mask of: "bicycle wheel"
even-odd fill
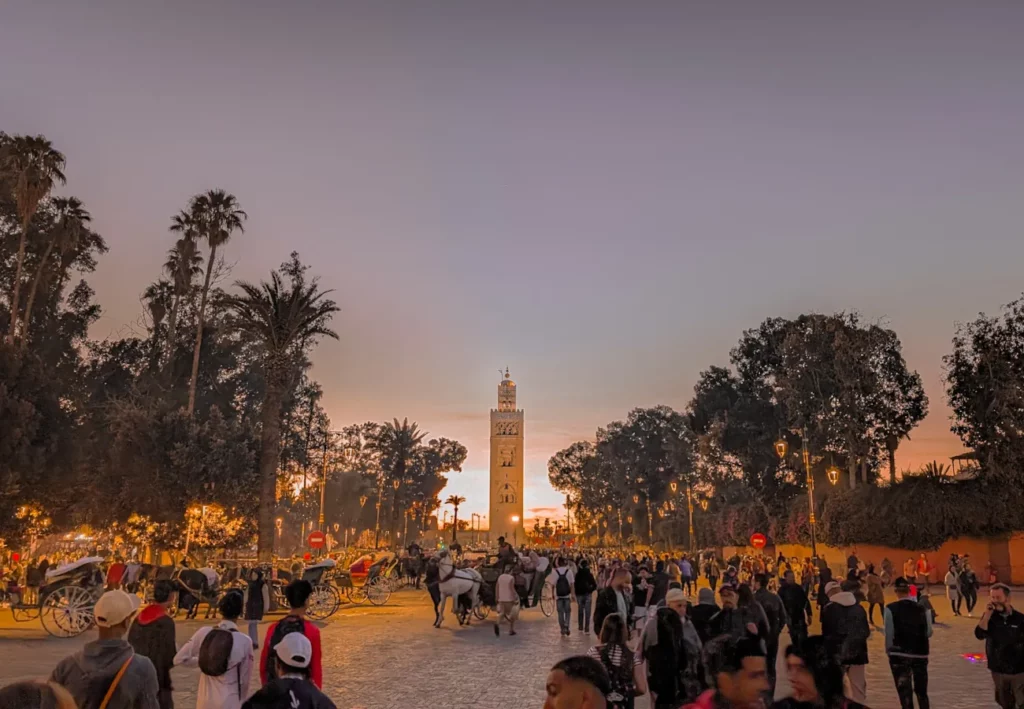
[[[367,600],[366,585],[358,586],[353,585],[346,587],[346,595],[349,601],[354,604],[362,604]]]
[[[482,604],[478,604],[473,610],[473,614],[477,619],[482,621],[486,619],[490,612],[490,607],[486,605]]]
[[[336,593],[330,585],[324,584],[319,584],[314,587],[313,592],[309,599],[309,604],[307,608],[307,613],[309,617],[315,620],[322,620],[331,616],[338,609],[339,605],[336,599]]]
[[[545,617],[549,617],[554,613],[555,607],[555,600],[553,591],[550,585],[546,584],[543,587],[541,596],[540,605],[541,610]]]

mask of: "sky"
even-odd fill
[[[487,513],[488,410],[495,405],[499,368],[510,367],[526,417],[526,515],[560,517],[562,497],[547,484],[546,463],[551,454],[638,406],[686,406],[700,370],[725,363],[741,332],[770,317],[853,309],[898,331],[909,366],[922,373],[932,413],[900,448],[897,464],[906,469],[959,452],[944,401],[941,364],[957,324],[1016,299],[1024,288],[1024,139],[1024,3],[946,0],[803,2],[431,1],[404,2],[264,1],[14,0],[0,14],[0,131],[46,134],[68,157],[66,193],[81,197],[111,248],[91,280],[105,312],[92,335],[113,338],[139,323],[141,290],[156,277],[173,239],[166,226],[192,194],[219,186],[234,193],[250,216],[245,231],[225,247],[233,278],[258,279],[298,249],[342,307],[334,323],[341,337],[317,347],[313,375],[325,387],[325,405],[335,425],[409,417],[432,435],[459,439],[470,449],[464,471],[452,475],[448,490],[469,498],[460,514]]]

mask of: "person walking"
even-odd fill
[[[310,640],[300,633],[289,633],[275,646],[273,659],[275,679],[259,690],[243,704],[242,709],[336,709],[335,704],[317,688],[310,679],[310,668],[313,652]]]
[[[857,603],[854,592],[859,584],[855,581],[848,581],[841,585],[833,581],[827,585],[825,591],[828,601],[821,613],[822,633],[828,643],[829,648],[843,669],[847,685],[847,696],[854,701],[862,703],[866,700],[866,666],[869,662],[867,641],[870,634],[870,628],[865,610]]]
[[[67,690],[81,709],[95,709],[104,703],[107,709],[159,709],[158,693],[159,685],[156,671],[150,659],[137,654],[125,638],[130,624],[140,606],[140,597],[117,590],[105,592],[95,604],[94,617],[99,639],[88,643],[79,651],[66,657],[55,667],[49,679]]]
[[[688,557],[684,555],[681,562],[680,569],[680,574],[682,585],[687,596],[693,596],[693,591],[696,587],[695,572],[693,564]]]
[[[812,617],[812,607],[803,586],[796,583],[795,576],[793,570],[787,570],[783,578],[783,582],[779,590],[779,596],[785,609],[788,622],[788,629],[792,643],[799,648],[808,636],[808,632]]]
[[[965,559],[959,577],[960,587],[960,591],[966,602],[967,613],[968,617],[973,617],[973,611],[977,601],[977,592],[979,585],[976,574],[971,566],[969,561]]]
[[[671,589],[667,595],[665,607],[654,609],[642,631],[638,648],[647,662],[647,673],[653,707],[676,707],[682,702],[696,699],[704,685],[701,658],[702,642],[693,624],[687,617],[688,604],[683,589]]]
[[[787,611],[780,597],[768,589],[768,573],[757,573],[754,578],[754,599],[762,608],[767,618],[768,624],[768,630],[765,639],[768,676],[772,694],[774,692],[777,675],[777,663],[779,651],[779,637],[782,631],[789,623]]]
[[[196,704],[196,709],[239,709],[248,695],[253,668],[253,650],[250,639],[238,629],[237,622],[241,617],[244,609],[242,592],[230,591],[218,603],[218,611],[223,620],[216,626],[200,628],[175,656],[173,663],[187,667],[198,667],[201,671]]]
[[[712,593],[716,592],[715,591],[721,575],[721,571],[717,561],[713,554],[711,555],[706,563],[706,574]]]
[[[648,607],[656,607],[664,605],[666,595],[669,588],[670,579],[665,570],[665,562],[660,560],[656,562],[655,571],[649,582],[650,592],[647,603]]]
[[[555,596],[558,619],[562,635],[566,637],[570,635],[571,606],[574,578],[572,571],[568,567],[565,557],[558,557],[556,564],[556,568],[548,575],[546,583],[553,587]]]
[[[560,661],[551,668],[545,682],[546,697],[542,709],[604,709],[607,705],[606,697],[611,691],[611,684],[608,674],[600,662],[584,655],[566,658]]]
[[[876,604],[880,611],[884,613],[884,607],[885,603],[884,594],[881,578],[876,574],[874,565],[870,565],[865,579],[867,587],[866,599],[868,604],[868,616],[870,625],[874,625],[873,615]]]
[[[914,696],[917,695],[919,709],[929,709],[928,680],[929,639],[932,635],[932,626],[930,614],[909,596],[909,582],[902,577],[895,580],[893,587],[898,600],[886,606],[884,612],[885,644],[891,670],[902,709],[914,709]]]
[[[764,611],[754,599],[749,586],[742,584],[738,589],[728,584],[723,584],[719,591],[722,608],[709,622],[709,636],[713,638],[722,635],[729,635],[735,638],[753,637],[765,645],[769,628],[767,618]]]
[[[751,709],[762,706],[762,698],[769,688],[763,647],[756,638],[748,637],[738,638],[726,635],[712,639],[705,651],[705,657],[707,678],[712,687],[701,695],[695,702],[685,705],[684,709]]]
[[[619,613],[628,624],[632,614],[632,597],[630,583],[630,574],[627,569],[620,567],[614,571],[607,587],[600,590],[596,598],[593,617],[593,626],[596,632],[602,627],[606,617],[613,613]]]
[[[628,645],[628,626],[625,620],[617,614],[610,614],[605,620],[599,634],[599,643],[588,650],[586,655],[600,662],[608,674],[611,682],[611,690],[605,697],[609,709],[633,709],[636,697],[645,695],[647,691],[647,681],[643,666],[643,660],[640,652],[634,652]]]
[[[496,600],[498,613],[494,627],[495,636],[500,636],[500,624],[503,620],[507,620],[509,624],[509,636],[515,636],[516,632],[514,627],[519,613],[520,598],[515,586],[515,568],[506,565],[496,582]]]
[[[260,676],[262,685],[266,685],[274,676],[274,669],[269,662],[270,652],[283,637],[292,632],[300,632],[308,638],[312,647],[312,655],[309,665],[309,674],[312,681],[318,688],[322,688],[323,678],[320,632],[316,625],[305,618],[309,599],[312,594],[312,587],[309,581],[300,580],[292,580],[285,589],[285,596],[290,608],[288,613],[285,617],[269,626],[266,633],[260,661]]]
[[[172,709],[173,705],[170,671],[173,667],[177,648],[175,641],[175,623],[168,613],[168,608],[173,604],[175,591],[173,584],[167,580],[160,580],[155,583],[152,591],[153,601],[142,610],[128,631],[127,639],[137,654],[150,659],[156,671],[158,683],[158,702],[161,709]]]
[[[688,617],[694,626],[702,645],[706,644],[711,636],[710,624],[712,619],[722,609],[716,604],[714,591],[709,588],[701,588],[698,592],[698,604],[689,608]]]
[[[976,639],[985,641],[986,655],[994,686],[996,703],[1003,709],[1019,709],[1024,706],[1024,615],[1012,607],[1010,587],[1001,583],[995,583],[990,588],[990,601],[975,630]]]
[[[927,592],[929,584],[929,576],[931,568],[925,553],[921,553],[915,565],[916,578],[916,582],[919,588],[919,594],[922,587]]]
[[[248,625],[248,633],[254,650],[259,648],[258,624],[262,621],[265,613],[271,609],[269,584],[264,580],[262,569],[253,569],[249,575],[243,598],[244,610],[244,617]]]
[[[582,559],[578,567],[578,573],[575,574],[574,589],[577,604],[578,630],[589,635],[592,609],[593,595],[597,588],[597,583],[590,568],[590,562],[586,559]],[[600,630],[595,627],[595,631]]]
[[[951,610],[955,616],[960,616],[962,601],[960,590],[959,572],[956,566],[950,566],[944,578],[944,584],[947,597],[950,603]]]

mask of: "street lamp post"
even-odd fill
[[[693,517],[694,508],[693,506],[692,487],[689,483],[687,486],[687,497],[689,521],[689,527],[688,531],[689,535],[689,545],[691,553],[695,551],[695,541]]]
[[[322,460],[322,471],[318,520],[318,530],[324,532],[324,520],[325,522],[324,511],[325,495],[327,476],[327,469],[328,453],[330,437],[330,431],[325,431],[325,439]]]
[[[518,546],[517,536],[518,530],[518,524],[521,518],[517,515],[513,515],[511,518],[513,525],[514,542],[514,546]]]
[[[811,473],[810,458],[806,433],[806,428],[802,426],[800,434],[801,436],[802,456],[805,470],[809,509],[809,523],[811,536],[812,554],[813,558],[817,559],[816,542],[816,521],[814,501],[814,481]],[[785,440],[781,439],[774,445],[779,458],[784,460],[788,447]]]

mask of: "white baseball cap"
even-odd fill
[[[119,590],[113,590],[104,593],[97,602],[94,609],[95,622],[98,626],[107,628],[116,626],[132,616],[139,608],[141,601],[138,596]]]
[[[284,636],[274,648],[275,652],[280,660],[291,667],[302,668],[308,667],[312,656],[312,647],[310,641],[302,632],[291,632]]]

